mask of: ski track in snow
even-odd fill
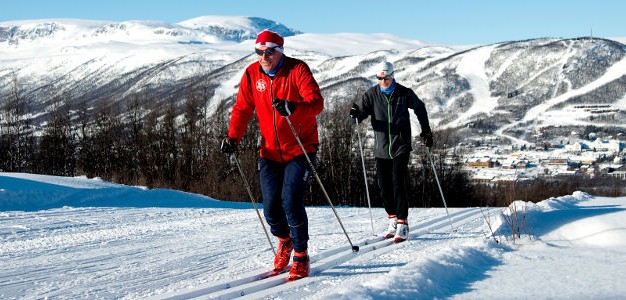
[[[36,212],[5,212],[0,215],[2,244],[0,251],[4,271],[0,274],[1,298],[11,298],[26,294],[30,298],[138,298],[176,293],[187,289],[213,285],[217,282],[237,278],[246,273],[265,271],[272,267],[273,254],[260,228],[256,236],[249,236],[255,229],[237,231],[238,226],[260,227],[254,211],[248,210],[135,208],[62,208]],[[283,297],[299,297],[303,294],[321,294],[330,292],[343,282],[349,282],[379,275],[409,262],[401,255],[403,247],[423,247],[425,251],[449,239],[482,236],[478,229],[483,223],[481,216],[460,227],[459,233],[450,235],[447,218],[439,218],[431,225],[431,209],[412,209],[414,224],[410,240],[405,243],[350,257],[347,263],[315,271],[316,263],[311,264],[315,276],[265,291]],[[325,252],[346,248],[338,255],[352,254],[347,241],[338,226],[322,226],[330,224],[324,219],[332,217],[327,208],[308,208],[311,228],[310,254],[313,260]],[[365,209],[351,208],[339,208],[354,244],[366,248],[358,243],[372,237],[368,214]],[[211,255],[205,255],[203,249],[214,249],[222,247],[223,251],[210,251]],[[377,231],[382,232],[386,222],[378,222]],[[454,214],[466,214],[471,209],[460,209]],[[284,279],[287,274],[276,277]],[[380,215],[382,210],[374,209]],[[476,210],[469,215],[476,216]]]
[[[477,208],[460,209],[451,215],[452,226],[456,231],[452,232],[448,218],[444,216],[432,219],[427,219],[415,225],[416,229],[410,235],[411,239],[401,244],[393,244],[389,239],[369,245],[363,245],[358,253],[354,254],[347,248],[345,253],[334,262],[327,263],[327,268],[321,263],[312,263],[312,276],[290,283],[267,289],[260,289],[254,294],[246,294],[246,298],[259,299],[266,298],[299,299],[304,295],[315,298],[322,297],[333,299],[345,297],[353,299],[358,296],[349,289],[343,289],[346,283],[350,286],[362,286],[370,282],[375,282],[377,277],[385,278],[384,274],[389,274],[410,263],[417,258],[427,256],[431,253],[449,246],[449,240],[468,239],[473,239],[484,236],[480,229],[484,223],[480,210]],[[380,296],[385,297],[391,296],[395,293],[402,298],[412,297],[403,290],[383,291]],[[214,294],[200,299],[216,298]],[[407,252],[407,247],[411,247],[411,252]],[[227,299],[235,295],[229,293]],[[418,289],[414,289],[415,297]],[[370,297],[373,292],[369,292]]]
[[[0,299],[172,299],[205,298],[286,299],[496,299],[501,297],[543,299],[549,298],[620,299],[626,294],[621,265],[625,263],[625,198],[594,197],[581,192],[532,204],[517,200],[514,204],[523,206],[536,238],[511,243],[503,216],[507,208],[449,208],[452,227],[444,210],[439,208],[410,208],[409,217],[411,232],[409,241],[396,245],[372,234],[368,208],[337,207],[337,211],[353,243],[361,249],[354,254],[330,207],[308,207],[310,230],[311,277],[285,284],[286,274],[255,282],[256,275],[272,268],[273,255],[254,211],[250,206],[186,194],[109,185],[100,181],[2,173],[0,177],[0,204],[11,206],[19,204],[25,211],[0,210]],[[55,191],[57,196],[81,205],[77,207],[61,206],[44,210],[37,209],[47,191]],[[384,209],[374,207],[375,233],[383,232],[387,224]],[[120,195],[125,195],[125,207],[105,207],[111,202]],[[486,219],[491,225],[502,244],[493,242]],[[74,202],[78,195],[92,195],[88,202]]]
[[[247,274],[270,270],[273,256],[253,210],[209,209],[124,208],[62,208],[33,212],[0,212],[2,246],[0,253],[4,268],[0,274],[1,298],[39,299],[48,297],[64,299],[83,298],[162,298],[166,295],[176,298],[184,293],[238,278]],[[339,208],[338,212],[346,224],[351,240],[362,248],[362,253],[353,255],[346,239],[328,208],[310,207],[310,254],[312,258],[312,277],[271,288],[246,297],[264,297],[299,298],[303,293],[312,296],[322,296],[335,292],[342,282],[359,282],[382,275],[446,244],[449,239],[474,239],[482,236],[483,221],[478,209],[451,209],[451,216],[459,232],[451,234],[447,218],[438,214],[442,210],[424,209],[412,209],[410,219],[413,223],[410,240],[404,243],[369,251],[361,242],[372,237],[368,210],[360,208]],[[376,222],[377,232],[382,232],[387,222]],[[326,252],[331,254],[329,260],[316,262],[316,257],[323,257]],[[408,247],[413,248],[410,257],[403,254]],[[384,216],[382,209],[374,209],[376,215]],[[275,278],[284,281],[284,274]],[[249,232],[259,232],[251,237]]]

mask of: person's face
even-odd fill
[[[378,82],[383,89],[386,89],[390,87],[392,83],[393,79],[394,78],[390,75],[386,75],[383,71],[376,76],[378,81]]]
[[[265,46],[260,47],[255,49],[257,56],[259,62],[264,71],[270,71],[274,69],[278,64],[282,57],[282,53],[278,51],[274,48]]]

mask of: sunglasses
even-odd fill
[[[390,79],[390,76],[386,76],[382,77],[376,76],[377,80],[381,81]]]
[[[274,54],[277,50],[275,49],[278,47],[271,47],[273,48],[268,48],[264,50],[260,50],[255,48],[255,53],[260,56],[264,55],[270,55]]]

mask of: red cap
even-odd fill
[[[283,47],[284,41],[283,37],[282,37],[277,33],[266,29],[257,35],[256,43],[255,41],[255,47],[258,48],[262,46],[273,47]]]

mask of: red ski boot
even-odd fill
[[[279,272],[283,270],[288,266],[291,256],[293,249],[293,244],[291,238],[287,237],[288,238],[279,238],[279,243],[277,252],[274,261],[274,271]]]
[[[310,268],[310,261],[306,251],[304,252],[294,252],[293,265],[291,269],[288,277],[288,281],[292,281],[300,279],[309,276]]]

